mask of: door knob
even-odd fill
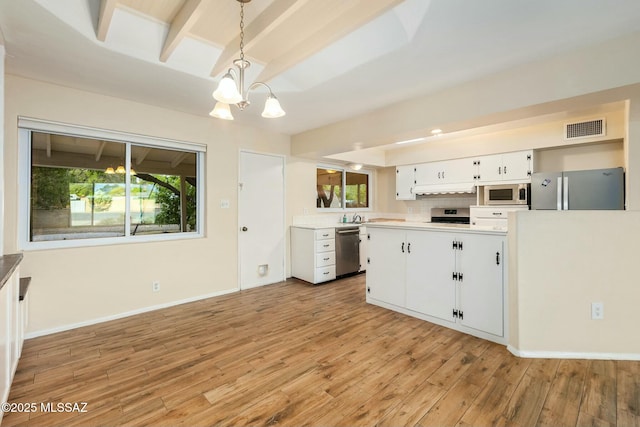
[[[241,229],[241,231],[245,232],[249,230],[248,229],[246,226],[243,226]]]

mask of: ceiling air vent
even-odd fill
[[[605,118],[594,120],[565,124],[565,135],[564,137],[566,140],[580,138],[598,136],[604,136],[606,132],[606,127]]]

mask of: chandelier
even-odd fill
[[[244,4],[252,0],[237,0],[240,4],[240,58],[233,61],[234,66],[238,69],[237,75],[233,68],[229,68],[227,72],[221,80],[217,88],[213,93],[213,97],[217,102],[214,108],[209,114],[214,117],[227,120],[232,120],[234,119],[230,109],[230,104],[235,104],[241,111],[250,105],[248,97],[250,91],[260,86],[267,88],[269,95],[266,101],[262,116],[266,118],[276,118],[284,116],[286,114],[270,87],[266,83],[260,82],[255,82],[251,84],[245,93],[244,72],[250,65],[250,62],[244,58]]]

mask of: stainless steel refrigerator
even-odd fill
[[[623,168],[604,169],[557,172],[542,172],[533,174],[531,182],[531,209],[564,210],[624,210],[624,173]]]

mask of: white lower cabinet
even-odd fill
[[[366,226],[360,226],[359,237],[360,238],[359,253],[360,265],[359,272],[364,272],[367,267],[367,258],[368,254],[367,249],[368,248]]]
[[[367,302],[376,304],[501,343],[506,343],[504,299],[505,281],[504,255],[505,239],[504,235],[428,230],[412,230],[392,228],[368,227],[369,255],[367,269]]]
[[[452,272],[454,268],[452,255],[451,244],[453,236],[448,233],[443,233],[423,231],[408,231],[407,236],[410,253],[407,253],[406,290],[406,308],[451,322],[455,322],[453,315],[453,309],[456,305],[456,290],[452,278]]]
[[[474,234],[464,234],[460,238],[461,247],[455,251],[456,271],[463,276],[458,278],[458,298],[459,320],[461,325],[498,336],[504,336],[504,285],[505,279],[504,256],[505,238],[501,236]]]
[[[367,227],[368,239],[368,256],[366,278],[366,288],[367,296],[379,301],[397,306],[404,306],[406,289],[405,285],[406,275],[406,237],[404,232],[395,229],[375,228]]]
[[[5,282],[0,288],[0,399],[3,403],[8,401],[10,388],[18,363],[21,353],[24,337],[24,329],[26,326],[25,314],[22,313],[23,307],[19,301],[20,293],[19,284],[20,280],[19,275],[19,267],[16,266],[11,274],[2,278]],[[10,263],[5,258],[15,257],[15,255],[4,256],[5,262]],[[2,412],[0,412],[0,422],[2,419]]]
[[[335,228],[314,229],[297,227],[291,227],[291,270],[292,276],[314,284],[325,282],[336,278],[335,235]]]

